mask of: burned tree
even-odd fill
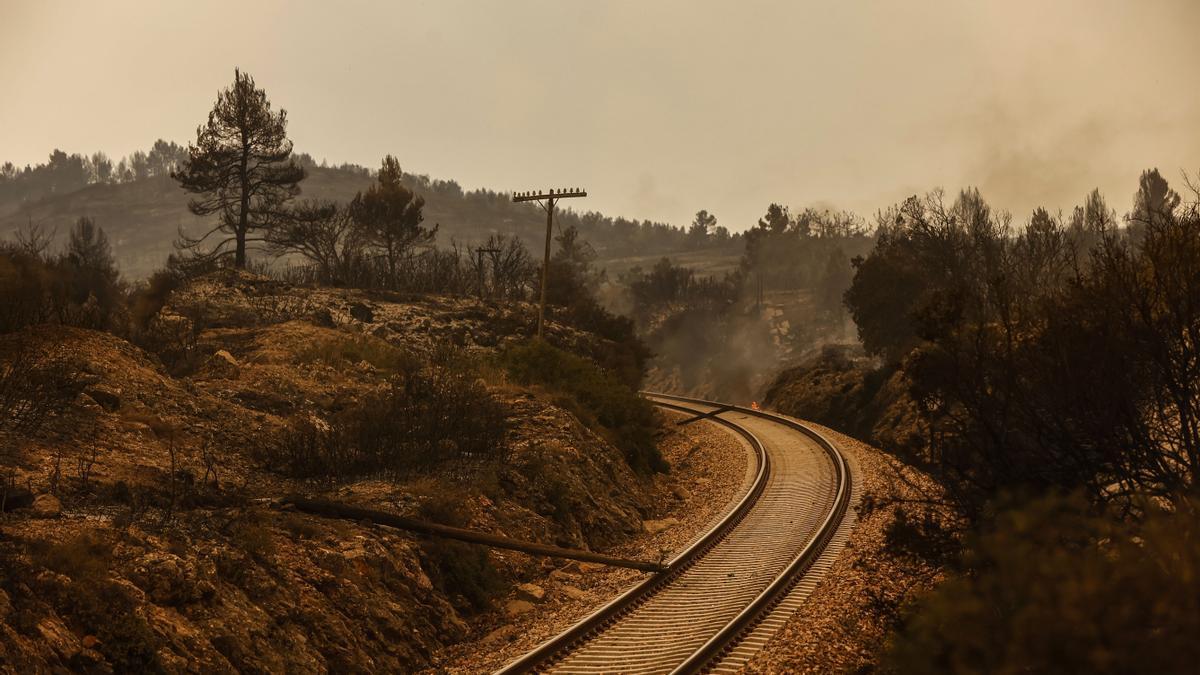
[[[362,238],[346,207],[332,201],[307,200],[300,203],[267,231],[265,237],[268,251],[277,256],[298,254],[314,265],[325,283],[338,281],[346,282],[352,267],[360,262],[362,254]]]
[[[180,169],[171,174],[183,189],[198,196],[189,202],[189,211],[198,216],[219,215],[219,223],[200,237],[181,236],[179,247],[199,252],[213,234],[224,235],[204,256],[228,256],[227,245],[234,242],[234,265],[239,268],[245,268],[247,242],[263,240],[253,235],[268,229],[278,221],[286,204],[299,193],[298,183],[305,177],[305,171],[291,158],[292,144],[286,135],[286,110],[273,112],[264,90],[257,88],[250,76],[235,69],[235,81],[231,87],[220,92],[206,124],[197,128],[197,143],[188,145],[188,155]]]

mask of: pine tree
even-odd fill
[[[395,284],[397,279],[397,266],[404,255],[413,247],[428,244],[436,235],[437,228],[422,228],[424,199],[401,183],[402,171],[395,157],[388,155],[384,159],[376,181],[364,192],[359,192],[350,204],[350,214],[358,227],[361,238],[368,247],[381,250],[387,263],[390,283]]]
[[[97,227],[92,219],[88,217],[80,217],[70,231],[67,251],[69,259],[80,268],[110,273],[115,278],[116,274],[115,265],[109,242],[102,228]]]
[[[198,127],[196,144],[189,144],[181,169],[171,174],[186,191],[199,196],[189,202],[190,211],[197,216],[219,215],[219,223],[199,238],[182,237],[179,246],[199,252],[211,235],[218,234],[225,236],[203,255],[222,256],[229,254],[225,246],[235,243],[234,263],[237,268],[245,268],[247,242],[262,241],[262,234],[281,218],[287,203],[299,193],[298,183],[305,178],[305,171],[291,158],[292,144],[286,134],[286,110],[273,112],[264,90],[257,88],[249,75],[235,69],[235,81],[231,87],[220,92],[206,124]]]

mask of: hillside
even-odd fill
[[[90,216],[107,232],[121,272],[130,279],[144,278],[164,263],[180,228],[193,235],[204,232],[207,221],[191,214],[187,208],[189,196],[169,177],[162,175],[121,183],[96,183],[62,194],[47,194],[25,202],[12,199],[0,202],[0,237],[9,238],[17,228],[33,222],[62,236],[80,216]],[[447,247],[452,241],[469,244],[478,242],[495,233],[516,234],[533,250],[540,250],[545,234],[545,215],[534,203],[513,204],[507,194],[483,190],[465,192],[453,181],[431,180],[428,176],[405,174],[405,182],[426,200],[425,223],[439,225],[438,244]],[[605,217],[599,213],[558,210],[556,228],[576,226],[600,256],[601,262],[633,256],[650,261],[662,255],[692,251],[682,229],[663,224]],[[327,199],[348,201],[373,180],[360,168],[335,168],[307,165],[308,178],[301,183],[301,199]],[[689,254],[714,261],[713,268],[731,269],[741,251],[741,242],[736,237],[720,247],[709,247]],[[616,266],[622,271],[630,265],[624,261]]]
[[[531,332],[532,307],[522,303],[487,305],[460,298],[387,294],[290,286],[244,273],[203,277],[176,291],[155,319],[167,343],[148,351],[110,333],[47,324],[0,336],[0,351],[14,368],[0,376],[0,400],[33,400],[20,389],[25,367],[58,363],[83,391],[35,433],[1,427],[0,564],[0,673],[48,670],[281,671],[407,671],[432,665],[435,651],[483,637],[535,608],[512,587],[531,580],[547,591],[546,605],[583,612],[625,580],[515,554],[492,554],[461,544],[427,540],[361,523],[333,521],[271,507],[274,499],[298,493],[559,545],[600,550],[635,543],[641,551],[669,550],[687,541],[694,524],[679,512],[692,497],[679,486],[728,463],[700,453],[693,429],[658,432],[658,443],[668,460],[686,456],[669,475],[633,471],[618,443],[621,431],[603,428],[568,395],[544,386],[521,386],[491,359]],[[434,452],[466,448],[476,434],[491,434],[488,414],[503,433],[488,446],[490,457],[403,471],[359,471],[346,463],[330,466],[341,473],[312,478],[304,470],[322,430],[378,406],[394,382],[403,382],[405,406],[423,406],[415,419],[449,418],[455,437],[431,445]],[[612,348],[603,339],[554,319],[547,328],[551,340],[573,353],[594,355]],[[732,485],[713,479],[715,493],[697,492],[706,512],[721,507]],[[651,535],[642,520],[676,518],[689,524]],[[372,417],[369,428],[387,425],[387,417]],[[740,464],[726,469],[740,480]],[[446,345],[458,345],[448,362]]]

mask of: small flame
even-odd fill
[[[761,409],[757,401],[753,401],[752,400],[751,405],[752,410],[758,411],[761,410]]]

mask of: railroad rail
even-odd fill
[[[740,407],[698,399],[646,392],[645,396],[659,407],[706,417],[746,439],[753,451],[757,470],[743,497],[711,528],[667,564],[667,570],[646,578],[574,625],[498,671],[500,675],[537,672],[588,673],[692,673],[727,670],[732,664],[723,662],[803,577],[835,534],[849,507],[851,492],[850,470],[839,449],[819,432],[796,421],[772,413]]]

